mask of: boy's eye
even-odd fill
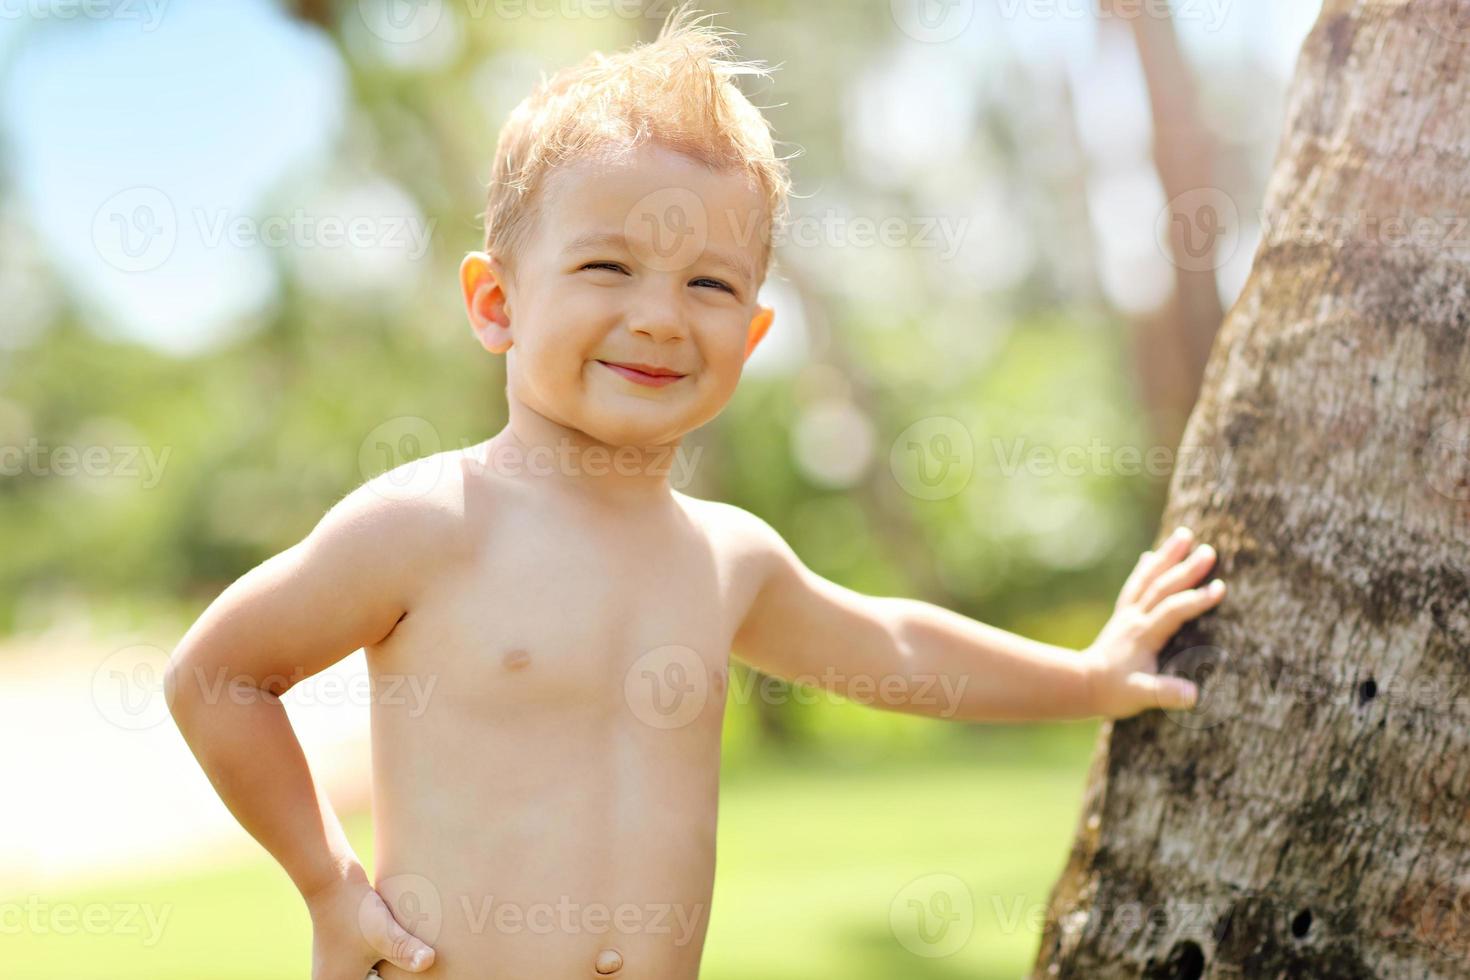
[[[618,263],[605,261],[587,263],[580,267],[578,271],[590,269],[604,269],[626,273],[626,269]],[[710,278],[703,277],[691,281],[695,285],[705,284],[734,295],[735,291],[730,285],[722,281]]]

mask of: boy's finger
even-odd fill
[[[1186,588],[1193,587],[1207,574],[1215,562],[1216,554],[1212,546],[1205,544],[1196,549],[1188,559],[1175,565],[1157,577],[1141,598],[1140,603],[1145,612],[1150,611],[1163,599]]]
[[[1149,557],[1136,572],[1137,578],[1129,577],[1134,591],[1129,601],[1136,601],[1145,594],[1157,577],[1174,566],[1188,551],[1193,539],[1193,533],[1187,528],[1180,527],[1154,551],[1145,553]]]
[[[1153,551],[1145,551],[1140,556],[1138,560],[1121,589],[1119,600],[1120,605],[1136,601],[1142,593],[1143,578],[1154,555]]]
[[[1162,599],[1147,615],[1152,624],[1145,631],[1145,642],[1155,649],[1159,648],[1185,623],[1202,615],[1221,601],[1225,592],[1225,584],[1219,579],[1214,579],[1206,586],[1175,593]]]
[[[1146,707],[1155,707],[1166,710],[1191,710],[1198,701],[1198,688],[1193,682],[1174,676],[1136,672],[1128,676],[1128,686]]]
[[[433,949],[405,930],[389,913],[385,918],[381,934],[369,937],[371,946],[393,965],[410,972],[421,972],[432,965],[434,958]]]

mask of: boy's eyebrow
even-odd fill
[[[568,253],[587,249],[603,247],[618,247],[631,252],[624,234],[609,232],[588,232],[570,241],[563,250]],[[749,261],[739,261],[721,251],[706,249],[703,257],[714,264],[720,265],[744,277],[749,281],[754,281],[754,271]]]

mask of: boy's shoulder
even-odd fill
[[[757,515],[738,506],[721,501],[691,497],[674,490],[675,499],[700,526],[713,545],[731,556],[748,561],[760,569],[768,567],[770,562],[779,558],[788,547],[781,535],[767,522]]]
[[[334,504],[313,534],[373,538],[376,550],[407,560],[419,555],[439,559],[465,553],[469,536],[465,534],[469,509],[466,504],[465,450],[446,450],[403,463],[363,482]]]
[[[723,502],[687,497],[681,494],[676,497],[700,524],[714,551],[726,559],[735,600],[740,610],[737,614],[737,632],[743,633],[750,618],[762,608],[762,598],[792,593],[799,584],[810,580],[803,575],[805,567],[785,539],[763,518],[740,507]]]

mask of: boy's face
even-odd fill
[[[716,416],[734,392],[746,357],[770,322],[771,311],[756,304],[764,200],[741,174],[712,172],[702,164],[654,142],[614,160],[583,160],[555,169],[546,182],[536,228],[510,279],[500,258],[472,252],[462,264],[461,281],[470,321],[483,346],[494,353],[507,352],[509,395],[550,419],[611,445],[653,446],[670,443]],[[676,380],[650,384],[647,378],[608,365],[638,364],[678,373]]]

